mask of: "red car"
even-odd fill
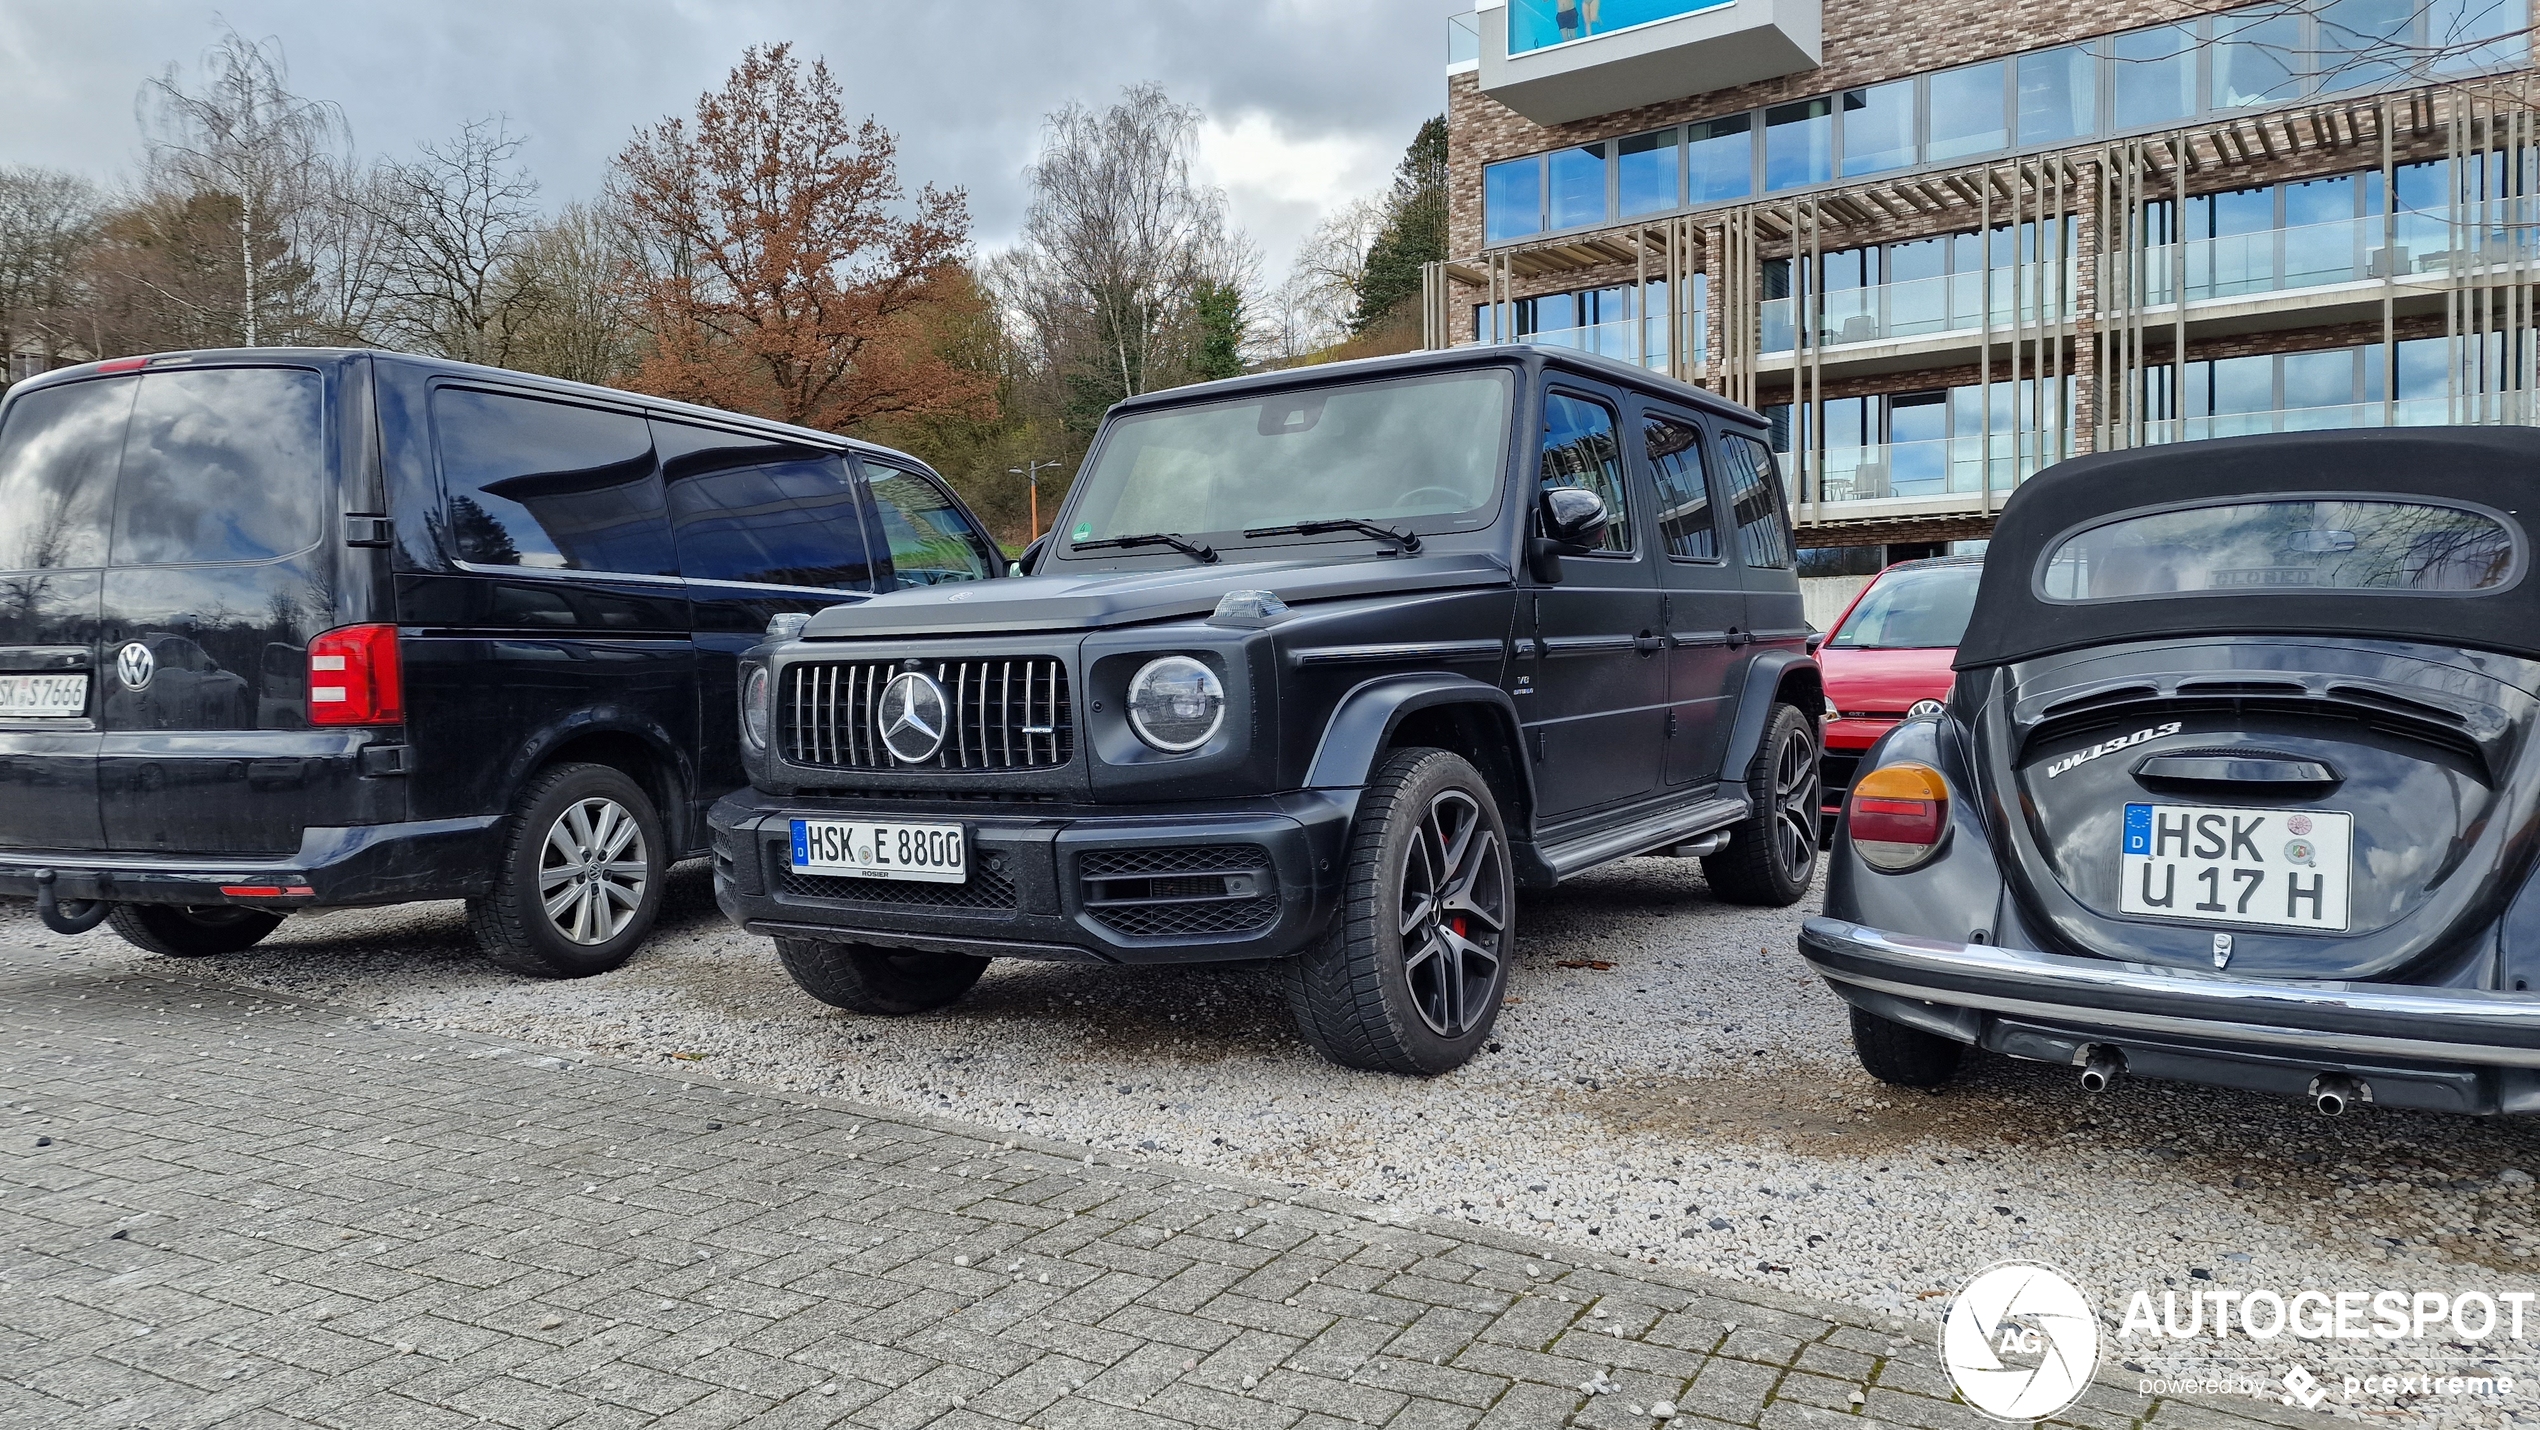
[[[1964,556],[1905,561],[1888,567],[1857,595],[1816,649],[1827,699],[1821,762],[1824,813],[1828,822],[1836,818],[1861,757],[1892,727],[1922,706],[1935,705],[1951,690],[1955,650],[1967,625],[1982,567],[1982,557]]]

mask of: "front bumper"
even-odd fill
[[[2364,1083],[2375,1103],[2469,1113],[2540,1111],[2540,995],[2364,983],[2275,981],[1919,938],[1820,916],[1802,925],[1800,953],[1846,1002],[1893,1021],[2017,1057],[2078,1064],[2094,1049],[2119,1049],[2133,1074],[2301,1096],[2324,1074],[2344,1074]]]
[[[1243,802],[1239,807],[1175,812],[980,807],[972,804],[780,797],[745,788],[717,803],[712,812],[716,898],[725,915],[751,933],[905,948],[1063,961],[1150,964],[1276,958],[1296,953],[1326,928],[1340,897],[1352,792],[1306,792]],[[960,822],[968,839],[971,879],[958,886],[802,875],[790,868],[790,826],[796,818]],[[1193,892],[1193,886],[1233,874],[1242,895]]]
[[[367,905],[475,895],[489,888],[499,816],[303,830],[301,849],[290,855],[229,856],[191,853],[161,854],[137,851],[0,849],[0,896],[35,897],[40,871],[52,870],[58,899],[194,905],[238,904],[282,908]],[[254,892],[223,894],[223,888]]]

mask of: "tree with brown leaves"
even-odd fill
[[[876,419],[993,412],[994,382],[945,359],[924,320],[926,309],[957,274],[969,231],[965,192],[924,187],[908,202],[896,168],[896,137],[871,119],[851,124],[825,61],[803,66],[785,43],[748,49],[721,89],[699,97],[693,125],[672,117],[637,137],[616,159],[615,187],[649,251],[637,298],[653,349],[631,380],[638,389],[840,432]]]

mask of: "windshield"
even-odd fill
[[[2502,522],[2469,509],[2398,501],[2286,500],[2211,505],[2123,519],[2074,535],[2055,548],[2044,571],[2047,598],[2077,601],[2223,591],[2477,591],[2503,586],[2514,572],[2515,538]]]
[[[1981,573],[1980,565],[1897,570],[1879,577],[1826,643],[1837,648],[1884,649],[1952,649],[1960,643],[1969,620]]]
[[[1495,520],[1513,385],[1505,370],[1472,370],[1425,377],[1337,385],[1133,414],[1112,422],[1095,461],[1081,478],[1067,535],[1070,545],[1152,533],[1176,533],[1225,545],[1249,529],[1353,518],[1420,533],[1488,527]],[[1314,539],[1365,541],[1347,532]]]

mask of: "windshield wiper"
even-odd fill
[[[1168,546],[1205,564],[1214,564],[1221,559],[1213,547],[1191,543],[1177,534],[1161,533],[1147,533],[1090,541],[1071,542],[1070,549],[1077,551],[1104,549],[1126,549],[1161,545]]]
[[[1401,555],[1417,555],[1422,545],[1420,537],[1415,533],[1395,529],[1360,519],[1324,519],[1263,528],[1244,530],[1243,535],[1248,539],[1279,535],[1310,535],[1338,531],[1354,531],[1374,538],[1395,542]]]

